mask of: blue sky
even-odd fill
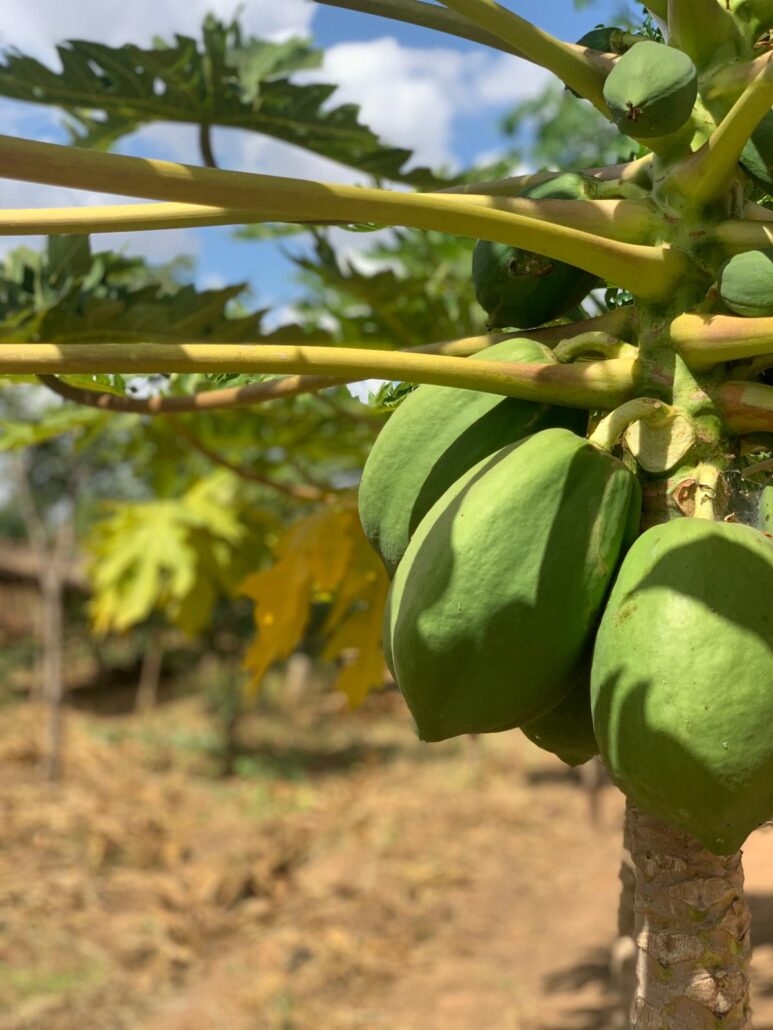
[[[500,142],[497,123],[517,98],[538,92],[548,77],[540,69],[486,48],[412,26],[297,0],[246,3],[241,20],[251,34],[273,38],[307,34],[327,52],[322,70],[306,74],[307,78],[340,84],[333,101],[361,103],[364,120],[387,141],[411,148],[421,163],[463,165],[495,152]],[[148,44],[152,35],[196,34],[204,14],[210,10],[227,19],[237,6],[230,0],[137,0],[125,5],[105,4],[100,0],[80,0],[77,5],[45,0],[23,5],[16,0],[0,0],[0,46],[18,48],[56,65],[54,43],[66,38],[92,39],[113,44],[128,42]],[[213,228],[101,237],[101,243],[161,261],[185,253],[194,258],[196,280],[201,286],[249,281],[254,304],[284,312],[298,293],[292,266],[273,244],[235,241],[228,229]],[[215,129],[214,146],[222,167],[339,181],[363,181],[356,173],[256,135]],[[610,23],[620,3],[600,0],[577,12],[571,0],[510,1],[513,10],[561,38],[574,40],[599,21]],[[122,152],[199,163],[193,127],[156,125],[124,140],[119,148]],[[34,138],[65,141],[59,117],[37,107],[0,99],[0,132]],[[0,181],[3,208],[115,202],[113,198]],[[368,237],[340,234],[339,246],[352,248],[372,242]],[[26,240],[9,238],[0,241],[4,251]]]

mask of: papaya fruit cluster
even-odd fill
[[[773,318],[773,249],[743,249],[745,238],[764,246],[765,233],[751,233],[741,199],[761,222],[770,216],[740,194],[761,188],[773,196],[773,112],[762,118],[742,151],[743,133],[733,153],[732,195],[691,206],[688,156],[714,134],[735,98],[704,87],[736,60],[773,44],[773,0],[725,0],[717,10],[704,6],[717,46],[708,49],[688,21],[674,20],[673,46],[602,26],[578,40],[604,65],[603,99],[613,122],[627,137],[644,142],[655,156],[632,177],[599,181],[579,172],[556,174],[519,194],[536,202],[634,199],[651,221],[640,243],[664,240],[686,259],[682,273],[657,298],[639,297],[631,279],[633,313],[623,338],[607,341],[617,354],[640,328],[633,416],[611,415],[618,432],[586,439],[587,411],[444,387],[421,386],[408,396],[383,429],[364,468],[359,500],[362,525],[392,579],[382,633],[386,659],[424,741],[518,728],[534,743],[576,766],[599,753],[615,782],[640,808],[690,833],[712,852],[730,854],[773,813],[773,490],[732,492],[735,432],[711,398],[722,380],[772,381],[768,350],[755,366],[748,357],[769,346],[770,327],[744,325],[743,318]],[[474,290],[492,328],[519,330],[521,335],[487,348],[479,359],[533,365],[555,363],[555,354],[529,337],[529,330],[569,314],[600,281],[586,270],[515,246],[482,240],[475,244],[472,267]],[[707,341],[696,364],[669,327],[687,311],[721,315],[718,326],[733,341],[757,333],[764,341],[734,361],[712,361]],[[709,505],[685,516],[678,490],[687,483],[704,490],[698,470],[710,469]],[[640,477],[662,503],[656,518],[671,519],[642,531]],[[722,521],[721,482],[747,522]],[[581,309],[562,358],[572,360],[585,316]],[[540,209],[552,219],[573,206],[546,203]],[[734,211],[726,237],[707,238]],[[655,405],[657,416],[644,428],[646,403]],[[602,344],[591,330],[581,346]],[[614,455],[622,437],[626,461]],[[732,235],[746,221],[747,236]]]
[[[400,406],[382,431],[365,465],[359,500],[362,524],[393,580],[383,626],[386,659],[424,740],[519,728],[539,746],[578,766],[600,751],[616,783],[646,810],[693,833],[708,849],[721,853],[735,851],[752,829],[773,815],[773,560],[773,489],[762,492],[757,528],[685,517],[653,528],[638,537],[642,499],[637,478],[619,459],[584,438],[586,412],[446,387],[420,386]],[[486,360],[553,363],[553,352],[530,339],[506,339],[482,353]]]
[[[363,528],[393,578],[385,617],[384,644],[388,663],[414,717],[421,739],[436,741],[457,735],[523,727],[530,738],[574,766],[597,754],[590,715],[588,661],[590,643],[614,572],[639,528],[640,494],[636,478],[619,460],[585,440],[586,412],[444,387],[419,386],[394,413],[376,441],[363,472],[359,500]],[[555,363],[552,352],[530,339],[511,339],[491,347],[480,356],[489,360]]]

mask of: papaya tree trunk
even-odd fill
[[[43,752],[44,773],[48,779],[54,781],[61,778],[62,768],[64,680],[63,673],[63,584],[56,552],[52,551],[47,568],[41,573],[40,580],[43,610],[43,676],[42,691],[47,713],[47,722]]]
[[[618,909],[618,936],[613,945],[610,958],[610,978],[615,1000],[615,1010],[613,1016],[613,1030],[629,1030],[630,1018],[636,987],[635,901],[635,871],[631,856],[630,808],[626,807],[623,828],[623,844],[619,874],[620,890]]]
[[[750,915],[744,897],[741,853],[720,857],[705,850],[694,838],[653,818],[629,803],[628,818],[632,856],[636,877],[635,910],[635,932],[637,947],[637,983],[631,1016],[632,1030],[748,1030],[752,1027],[749,1002]]]
[[[35,554],[37,578],[41,597],[41,680],[39,695],[45,706],[47,719],[42,750],[42,763],[45,776],[52,781],[60,779],[62,768],[64,679],[63,669],[64,627],[63,595],[64,587],[64,567],[69,562],[74,544],[74,525],[70,516],[57,528],[53,540],[36,503],[26,464],[21,456],[13,464],[13,470],[20,513],[31,545]]]

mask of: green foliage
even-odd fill
[[[363,266],[370,267],[366,272],[352,260],[341,259],[323,234],[316,237],[312,256],[294,258],[301,272],[300,280],[305,289],[305,296],[297,305],[297,318],[308,327],[335,322],[334,336],[337,343],[364,346],[376,344],[404,347],[481,333],[483,325],[475,303],[469,276],[471,241],[436,233],[422,233],[400,230],[390,235],[389,242],[380,242],[365,252]]]
[[[535,96],[517,103],[500,125],[504,134],[516,142],[511,152],[513,163],[535,169],[548,168],[566,171],[618,163],[638,153],[638,144],[621,137],[619,132],[602,115],[589,105],[580,103],[570,94],[559,86],[551,83]]]
[[[0,69],[0,96],[59,107],[65,110],[73,143],[104,150],[143,125],[158,121],[238,128],[275,138],[375,176],[426,188],[441,183],[426,167],[404,172],[410,151],[385,145],[358,120],[358,109],[351,103],[330,108],[327,103],[337,87],[324,84],[296,84],[291,74],[320,65],[321,53],[299,38],[277,43],[243,36],[237,20],[226,24],[210,15],[204,20],[201,42],[177,34],[172,44],[158,39],[149,50],[129,43],[116,48],[95,42],[72,40],[56,48],[63,70],[55,72],[36,59],[12,50],[5,53]]]
[[[172,622],[189,635],[197,633],[208,624],[219,592],[232,593],[260,555],[260,545],[248,528],[238,504],[237,488],[231,475],[217,472],[193,485],[179,498],[163,498],[130,504],[106,505],[106,516],[94,526],[87,543],[91,559],[90,573],[93,591],[91,611],[95,632],[124,631],[148,618],[155,608],[162,608]]]
[[[57,406],[46,412],[43,418],[16,419],[0,416],[0,452],[19,450],[38,445],[61,435],[80,432],[87,429],[102,429],[111,416],[94,409],[84,408],[69,406]]]
[[[140,259],[123,257],[109,251],[91,254],[88,236],[49,237],[45,251],[38,253],[21,248],[8,254],[0,272],[0,336],[4,341],[88,342],[173,341],[208,340],[236,341],[261,337],[264,310],[240,316],[232,309],[246,289],[245,283],[202,292],[180,280],[178,266],[155,270]],[[105,386],[99,379],[94,385]]]

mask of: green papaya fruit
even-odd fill
[[[724,304],[734,313],[748,317],[765,317],[773,315],[773,249],[749,251],[732,256],[721,267],[718,278],[719,294]]]
[[[741,154],[740,163],[744,170],[757,186],[769,193],[773,193],[773,113],[768,111],[752,133]]]
[[[382,626],[382,648],[384,655],[385,663],[393,679],[396,679],[394,664],[391,646],[391,634],[389,631],[391,624],[391,610],[392,588],[390,583],[390,588],[387,594],[384,611]]]
[[[511,245],[482,240],[477,242],[473,251],[472,274],[476,298],[488,315],[488,325],[493,328],[527,328],[544,324],[576,306],[598,282],[598,276],[567,264]],[[579,173],[565,173],[526,189],[521,196],[531,199],[579,200],[587,197],[586,178]]]
[[[554,754],[571,767],[582,765],[599,753],[593,727],[590,703],[590,661],[583,661],[576,673],[569,694],[554,708],[538,719],[523,725],[521,730],[527,738],[541,748]]]
[[[697,71],[691,59],[682,51],[650,40],[646,40],[633,47],[620,57],[605,80],[603,93],[614,122],[623,133],[637,139],[646,139],[670,134],[682,128],[690,117],[697,97]]]
[[[598,25],[577,40],[576,45],[586,47],[604,53],[622,54],[643,37],[637,37],[623,29],[618,27]],[[566,90],[576,97],[580,97],[580,94],[570,87],[566,86]]]
[[[451,486],[420,523],[395,574],[392,590],[389,642],[398,683],[424,740],[437,741],[461,734],[506,730],[533,721],[554,708],[569,693],[621,554],[638,527],[641,501],[636,477],[616,458],[566,429],[545,429],[482,460]]]
[[[643,810],[694,835],[708,850],[722,855],[734,852],[754,828],[773,814],[773,543],[756,529],[742,525],[698,519],[679,519],[647,530],[630,549],[623,562],[596,636],[591,679],[593,722],[601,753],[615,783]]]
[[[555,424],[585,433],[588,413],[476,391],[423,384],[411,393],[390,417],[371,450],[363,471],[358,500],[361,523],[368,539],[381,556],[389,574],[393,575],[416,526],[447,488],[478,461],[507,444]],[[557,362],[551,350],[529,339],[510,339],[492,346],[475,356],[482,360],[547,364]]]
[[[758,514],[758,528],[765,533],[773,536],[773,486],[763,489],[760,496]]]
[[[613,26],[603,26],[599,25],[585,34],[577,41],[577,45],[596,50],[605,53],[623,54],[632,46],[631,34],[621,28]]]

